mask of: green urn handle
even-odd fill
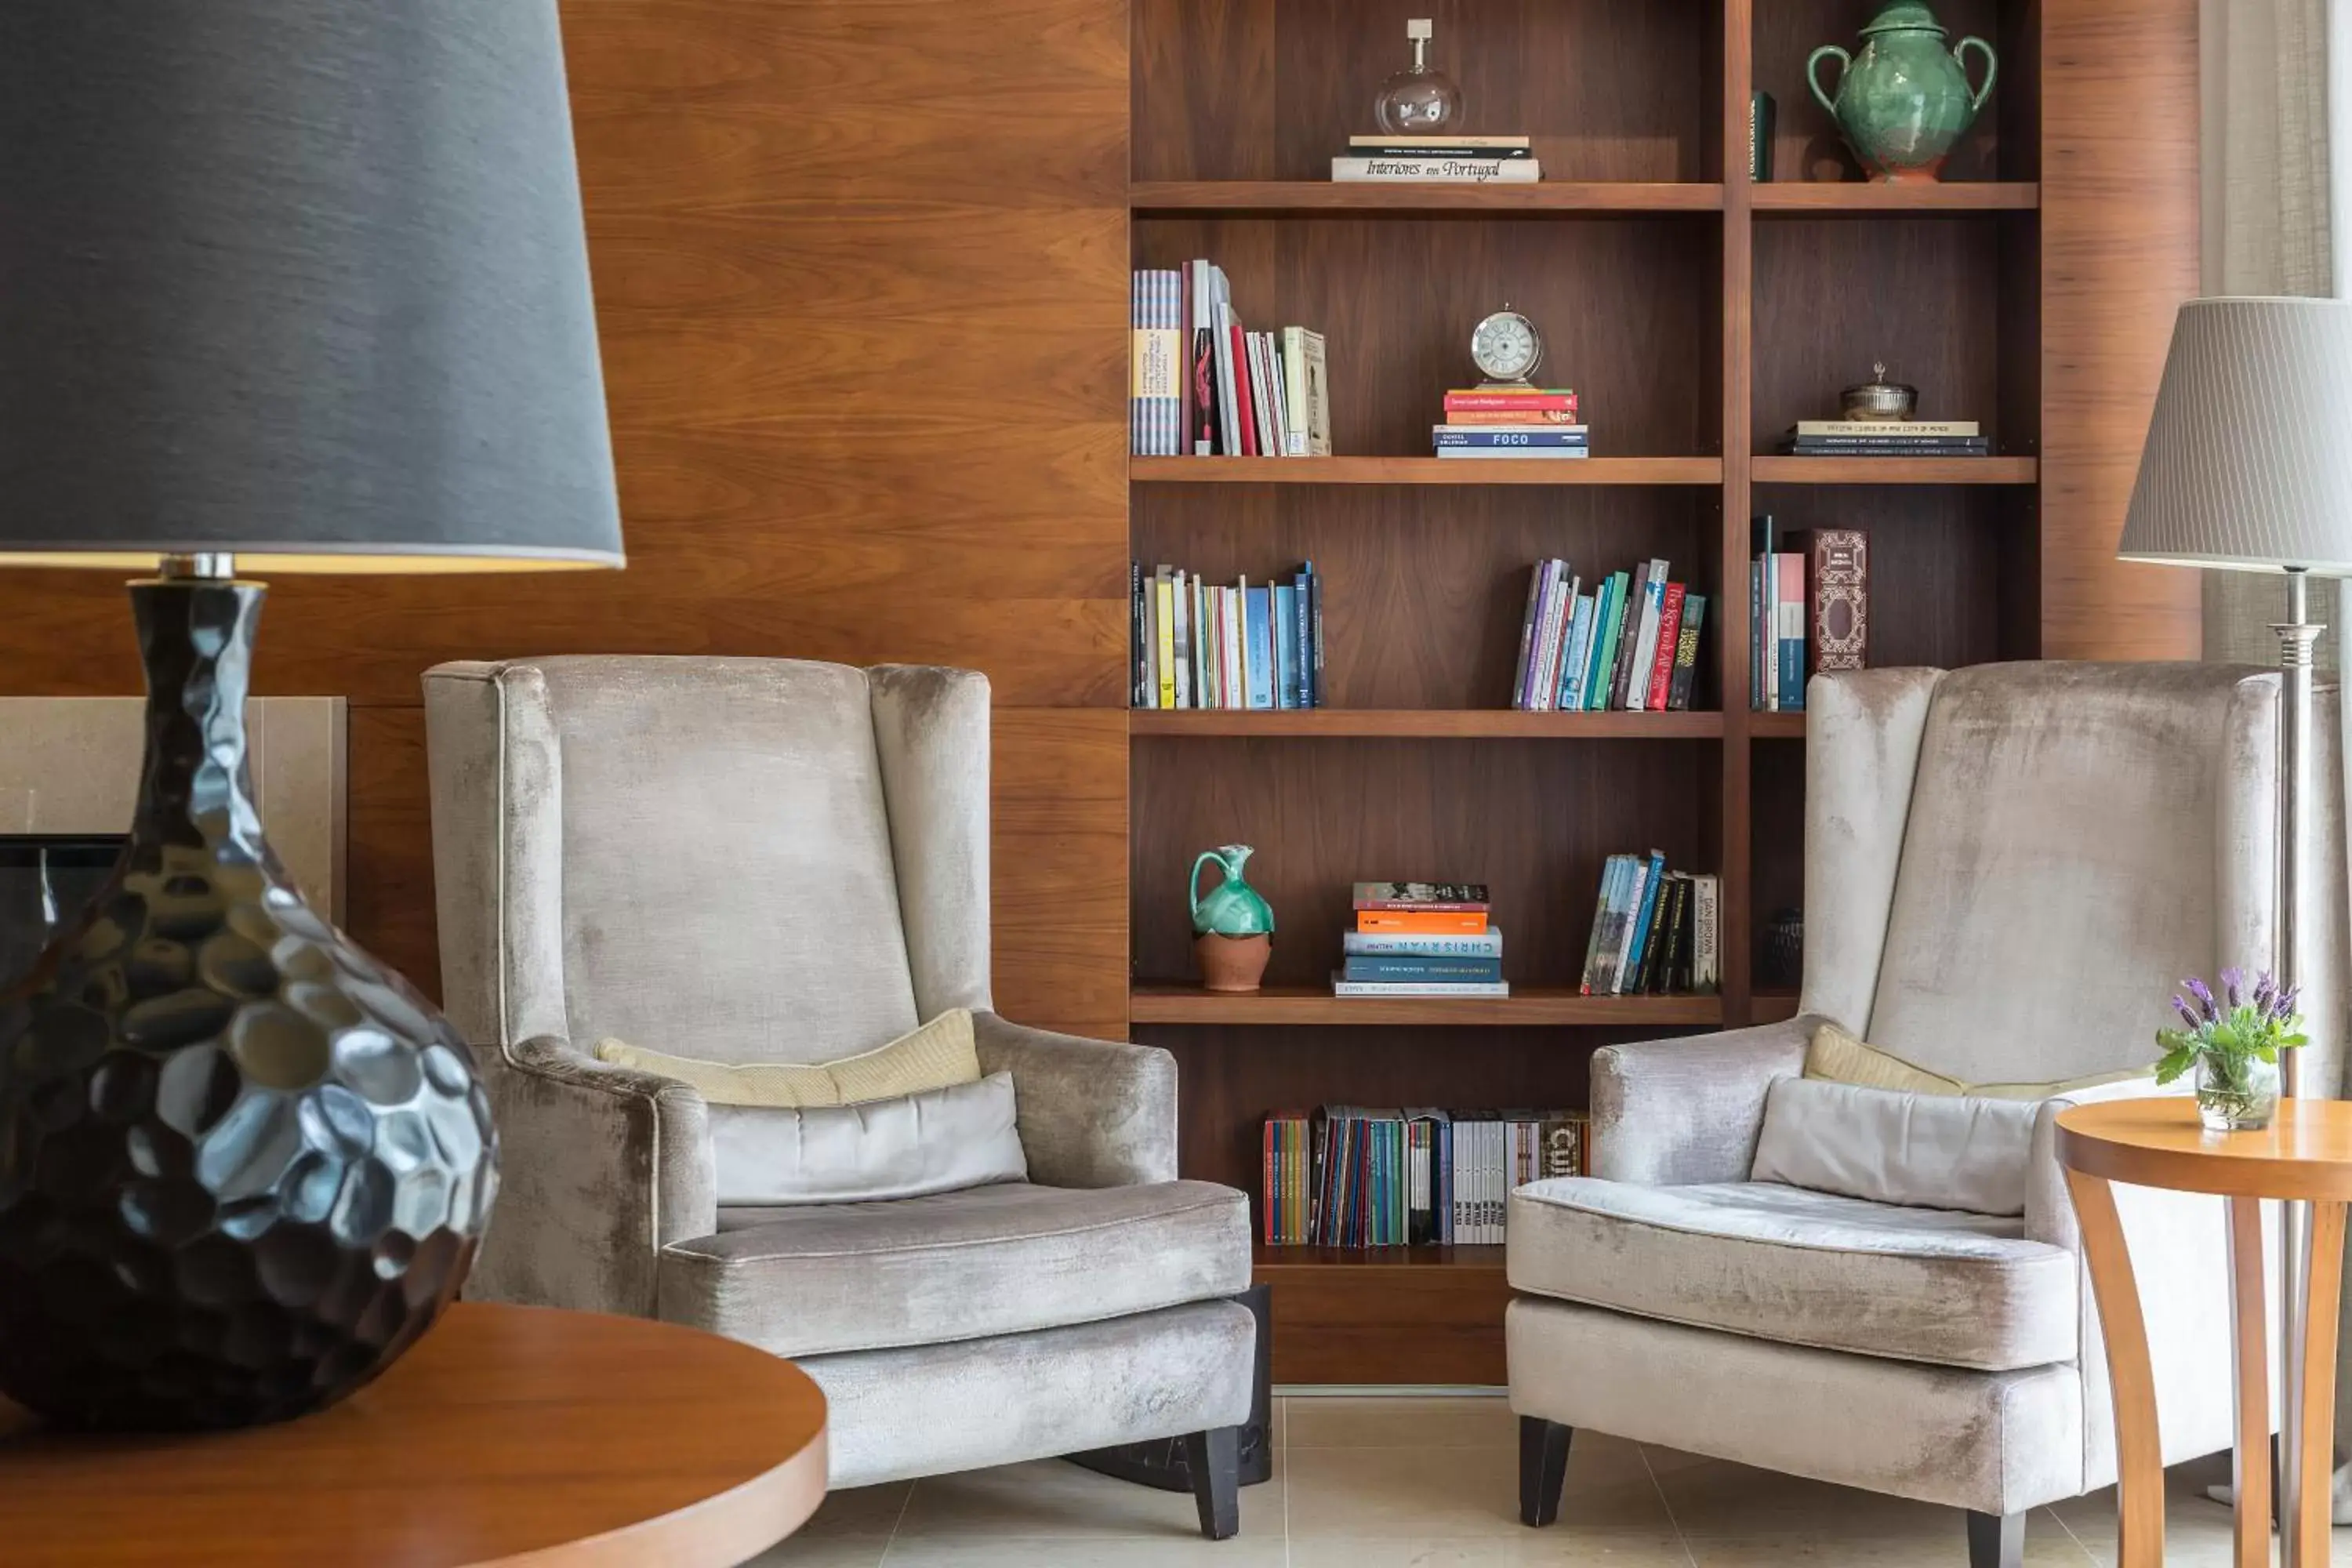
[[[1243,877],[1243,867],[1255,850],[1247,845],[1228,845],[1201,853],[1193,864],[1188,889],[1195,933],[1238,937],[1272,933],[1276,925],[1269,904]],[[1213,863],[1223,871],[1223,880],[1203,898],[1199,891],[1201,868]]]
[[[1993,88],[1997,73],[1996,51],[1982,39],[1968,36],[1947,50],[1946,31],[1921,0],[1895,0],[1862,30],[1865,44],[1858,57],[1835,45],[1822,46],[1807,58],[1806,78],[1814,98],[1832,114],[1858,159],[1883,183],[1934,183],[1946,156],[1970,126]],[[1834,98],[1823,89],[1818,76],[1819,64],[1833,57],[1843,67]],[[1964,58],[1971,47],[1981,53],[1985,68],[1981,86],[1970,88]]]

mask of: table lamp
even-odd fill
[[[396,5],[288,0],[28,0],[0,10],[0,564],[150,570],[129,588],[148,683],[145,768],[127,844],[105,888],[0,994],[0,1391],[58,1426],[130,1429],[232,1426],[294,1416],[340,1398],[390,1364],[457,1293],[497,1184],[496,1136],[464,1042],[418,994],[309,908],[264,839],[249,780],[244,709],[263,586],[238,574],[618,567],[622,554],[555,0],[411,0]]]
[[[2304,298],[2215,298],[2188,301],[2179,311],[2117,553],[2126,560],[2284,574],[2284,618],[2276,625],[2284,687],[2280,728],[2273,968],[2283,986],[2295,984],[2300,968],[2296,921],[2311,726],[2312,650],[2321,629],[2307,620],[2307,576],[2352,574],[2352,301]],[[2307,1205],[2288,1204],[2283,1227],[2282,1308],[2286,1319],[2279,1517],[2294,1519],[2302,1483],[2301,1353],[2309,1242]],[[2304,1094],[2297,1051],[2283,1053],[2284,1093]],[[2281,1532],[2288,1565],[2295,1563],[2294,1537]],[[2313,1085],[2319,1097],[2333,1098],[2332,1085]]]

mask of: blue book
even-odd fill
[[[1349,956],[1381,955],[1423,958],[1446,957],[1499,959],[1502,952],[1502,927],[1491,923],[1485,933],[1448,935],[1405,932],[1365,932],[1351,931],[1343,932],[1343,954]]]
[[[1293,584],[1276,584],[1272,587],[1275,658],[1276,675],[1276,706],[1286,710],[1305,707],[1300,695],[1297,635],[1296,590]]]
[[[1504,429],[1482,429],[1438,426],[1433,431],[1436,449],[1521,448],[1586,448],[1589,445],[1587,435],[1581,428],[1530,426]]]
[[[1750,563],[1750,643],[1751,710],[1766,710],[1764,651],[1769,645],[1766,631],[1767,616],[1763,590],[1763,583],[1768,557],[1759,557]]]
[[[1633,912],[1633,924],[1624,963],[1616,979],[1616,989],[1622,994],[1631,989],[1631,983],[1639,975],[1656,903],[1664,879],[1665,861],[1662,853],[1654,851],[1650,855],[1640,903]]]
[[[1343,961],[1343,978],[1351,981],[1394,981],[1408,982],[1493,983],[1503,979],[1500,958],[1454,957],[1385,954],[1349,955]]]
[[[1251,710],[1271,710],[1275,705],[1272,614],[1269,590],[1264,587],[1249,587],[1244,590],[1248,684],[1246,701]]]
[[[1312,656],[1312,563],[1307,562],[1295,576],[1293,585],[1295,666],[1298,672],[1299,708],[1313,709],[1321,707],[1321,695]]]
[[[1605,584],[1606,605],[1597,605],[1584,695],[1583,708],[1594,711],[1605,707],[1631,581],[1626,572],[1613,573]]]
[[[1589,649],[1591,628],[1595,595],[1579,595],[1574,599],[1567,639],[1567,656],[1564,660],[1556,706],[1561,711],[1579,711],[1582,706],[1582,679]]]

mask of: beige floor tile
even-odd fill
[[[1753,1568],[1784,1564],[1790,1568],[1958,1568],[1968,1561],[1963,1528],[1956,1518],[1948,1534],[1890,1539],[1776,1535],[1753,1538],[1692,1538],[1688,1543],[1697,1568]],[[2038,1529],[2029,1525],[2024,1559],[2030,1568],[2087,1568],[2093,1560],[2054,1521],[2043,1521]]]
[[[1300,1397],[1289,1401],[1287,1441],[1291,1447],[1517,1447],[1517,1421],[1504,1397]]]
[[[1657,1467],[1656,1476],[1675,1524],[1685,1537],[1750,1538],[1783,1534],[1822,1538],[1904,1538],[1959,1539],[1965,1523],[1959,1510],[1802,1479],[1717,1460]]]
[[[1296,1544],[1320,1538],[1452,1539],[1515,1535],[1525,1528],[1517,1522],[1516,1453],[1495,1448],[1303,1447],[1294,1444],[1286,1453],[1291,1540]],[[1663,1501],[1632,1445],[1595,1445],[1583,1466],[1572,1452],[1561,1517],[1578,1530],[1672,1530]]]
[[[1679,1541],[1670,1533],[1632,1531],[1583,1531],[1561,1524],[1538,1531],[1523,1528],[1517,1536],[1489,1539],[1452,1540],[1407,1537],[1295,1541],[1290,1549],[1289,1568],[1548,1568],[1605,1565],[1609,1568],[1690,1568],[1690,1560]]]
[[[909,1480],[830,1491],[817,1511],[798,1533],[803,1537],[875,1536],[887,1540],[898,1521],[915,1484]]]
[[[816,1537],[796,1536],[750,1560],[742,1568],[880,1568],[888,1543],[887,1537]]]
[[[909,1542],[902,1538],[892,1545],[882,1568],[1286,1568],[1286,1549],[1277,1529],[1254,1539],[1246,1528],[1241,1536],[1216,1543],[1202,1539],[1076,1540],[1063,1538],[993,1538],[983,1541],[947,1539]]]
[[[1191,1494],[1162,1491],[1094,1473],[1062,1460],[1039,1461],[919,1480],[897,1530],[892,1562],[918,1544],[944,1542],[977,1544],[994,1541],[1096,1540],[1185,1542],[1199,1540],[1196,1507]],[[1280,1540],[1284,1510],[1285,1466],[1277,1455],[1275,1479],[1240,1492],[1242,1537]]]

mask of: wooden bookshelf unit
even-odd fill
[[[2177,300],[2195,291],[2194,4],[2166,0],[1936,0],[1940,21],[2000,50],[1998,90],[1934,186],[1863,184],[1803,81],[1813,46],[1856,43],[1865,0],[1551,0],[1498,8],[1407,0],[1132,0],[1129,236],[1136,268],[1218,262],[1251,329],[1305,324],[1327,338],[1336,457],[1321,459],[1139,458],[1129,466],[1131,554],[1230,583],[1315,563],[1325,582],[1328,708],[1311,712],[1132,712],[1129,723],[1130,1032],[1179,1058],[1184,1173],[1258,1192],[1261,1118],[1325,1101],[1461,1108],[1583,1104],[1595,1048],[1793,1016],[1795,993],[1755,984],[1763,931],[1802,900],[1803,714],[1748,711],[1749,517],[1769,511],[1790,528],[1860,527],[1870,534],[1872,663],[1956,666],[2014,658],[2168,656],[2194,643],[2195,588],[2114,563],[2111,552]],[[1258,1276],[1273,1284],[1277,1380],[1378,1384],[1502,1382],[1502,1248],[1259,1249]],[[1551,554],[1590,581],[1656,556],[1710,603],[1692,713],[1528,714],[1507,709],[1529,566]],[[1481,879],[1492,887],[1513,996],[1473,1003],[1339,1000],[1328,994],[1353,879]],[[1649,847],[1723,879],[1721,994],[1593,999],[1575,993],[1603,858]],[[1434,60],[1464,87],[1466,132],[1532,135],[1546,181],[1493,187],[1332,184],[1328,160],[1370,122],[1374,89],[1403,60],[1407,16],[1436,17]],[[1507,303],[1535,320],[1548,344],[1542,380],[1580,391],[1596,457],[1578,462],[1441,462],[1428,454],[1444,390],[1471,380],[1471,328]],[[1795,458],[1774,454],[1790,424],[1826,416],[1876,361],[1921,390],[1921,416],[1979,420],[1996,454],[1984,459]],[[1248,871],[1279,921],[1265,991],[1212,996],[1193,982],[1183,878],[1198,850],[1231,841],[1256,847]],[[1751,86],[1778,100],[1775,184],[1749,181],[1746,124]]]

